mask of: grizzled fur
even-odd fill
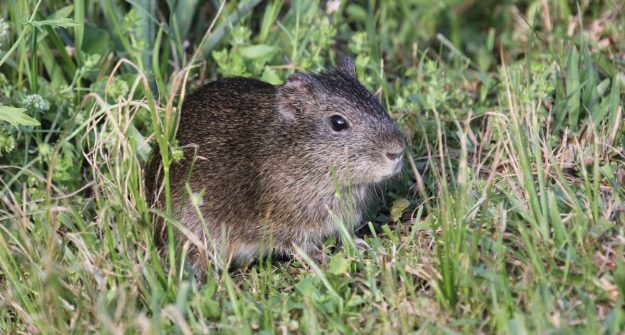
[[[187,231],[177,234],[178,238],[193,241],[191,259],[200,269],[205,268],[207,260],[217,261],[224,258],[235,264],[243,264],[271,251],[283,254],[293,254],[293,245],[297,245],[318,261],[324,262],[319,246],[325,239],[337,232],[336,216],[351,215],[352,224],[358,224],[369,200],[372,186],[399,171],[404,143],[400,132],[379,102],[358,82],[353,64],[347,57],[335,71],[319,74],[294,73],[282,86],[274,86],[254,79],[230,78],[210,83],[185,99],[176,139],[184,147],[185,159],[170,166],[172,211]],[[147,186],[157,207],[164,207],[164,196],[161,185],[160,155],[156,155],[147,173]],[[192,191],[203,194],[200,207],[203,223],[189,199],[184,183],[189,184]],[[349,128],[342,131],[332,130],[330,117],[338,114],[348,121]],[[189,239],[190,233],[198,238]]]

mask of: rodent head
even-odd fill
[[[295,73],[289,77],[287,83],[278,88],[278,110],[289,128],[299,135],[296,145],[301,145],[300,152],[307,154],[306,163],[311,164],[310,168],[328,171],[335,167],[337,181],[341,184],[364,184],[378,182],[391,176],[401,169],[401,162],[405,145],[402,134],[379,101],[358,82],[353,62],[346,57],[335,71],[318,74]]]

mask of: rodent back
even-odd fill
[[[192,143],[201,144],[214,148],[236,143],[236,141],[247,141],[262,136],[268,125],[272,120],[272,113],[275,103],[275,86],[253,79],[236,77],[224,79],[207,84],[187,98],[183,104],[177,138],[180,145]]]
[[[258,200],[258,167],[263,158],[273,154],[274,148],[267,139],[276,121],[273,115],[275,100],[275,86],[254,79],[238,78],[230,78],[207,84],[185,99],[180,118],[180,124],[177,134],[177,142],[184,150],[184,159],[172,165],[171,172],[172,190],[173,198],[179,201],[186,196],[185,183],[188,182],[193,192],[206,191],[204,202],[206,208],[234,215],[243,207],[253,208]]]

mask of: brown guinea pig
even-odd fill
[[[175,229],[177,239],[193,241],[189,258],[200,272],[211,261],[222,267],[221,261],[226,260],[232,265],[242,265],[268,253],[292,254],[296,244],[318,262],[324,262],[324,255],[319,246],[330,236],[337,234],[337,217],[348,217],[350,226],[360,223],[375,185],[399,171],[405,145],[402,135],[379,101],[359,83],[352,60],[346,57],[336,70],[319,74],[297,73],[290,75],[284,85],[275,86],[250,78],[229,78],[209,83],[185,99],[182,109],[176,139],[184,149],[184,159],[171,165],[170,174],[172,212],[184,229]],[[146,173],[146,186],[156,207],[165,208],[160,155],[156,154]],[[193,193],[201,194],[201,201],[193,203],[187,189],[187,183]],[[158,220],[161,232],[165,230],[162,220]],[[168,235],[160,233],[161,243]]]

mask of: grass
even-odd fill
[[[625,132],[623,110],[625,94],[625,9],[620,1],[389,1],[271,1],[211,2],[193,1],[46,1],[8,0],[0,6],[0,334],[39,333],[357,333],[625,333],[625,248]],[[206,283],[198,283],[183,264],[186,247],[170,244],[170,255],[163,259],[156,251],[143,182],[143,167],[155,148],[159,148],[166,166],[181,156],[174,140],[177,117],[184,94],[211,79],[242,74],[278,84],[293,70],[321,71],[343,54],[354,55],[360,81],[377,94],[411,140],[403,174],[387,184],[381,201],[372,207],[364,238],[370,247],[361,250],[327,241],[328,266],[320,269],[303,254],[281,262],[267,260],[234,272],[209,273]]]

